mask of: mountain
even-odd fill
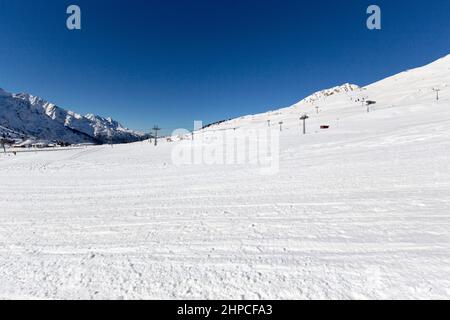
[[[345,83],[345,84],[328,89],[323,90],[315,93],[300,101],[299,104],[306,103],[313,103],[322,101],[327,98],[334,95],[339,95],[346,94],[348,95],[360,90],[361,88],[358,86],[353,84]]]
[[[282,121],[285,129],[300,127],[299,117],[306,113],[309,117],[310,127],[316,128],[323,124],[331,124],[338,126],[339,121],[355,121],[355,126],[363,126],[368,117],[374,117],[388,121],[393,126],[401,122],[401,118],[413,113],[419,122],[419,115],[426,117],[435,112],[432,107],[450,105],[450,54],[427,65],[400,73],[364,87],[346,83],[340,86],[316,92],[289,107],[254,115],[249,115],[219,123],[204,130],[221,130],[235,128],[244,128],[258,126],[267,126],[268,119],[273,124]],[[379,129],[383,124],[378,122],[373,131]],[[368,107],[366,101],[376,102]],[[439,90],[439,100],[436,99],[436,90]]]
[[[71,111],[66,110],[40,98],[26,93],[12,94],[0,89],[0,133],[9,133],[9,135],[18,136],[23,138],[32,138],[36,140],[55,141],[60,141],[73,144],[84,143],[124,143],[133,142],[145,139],[146,135],[126,128],[116,121],[110,118],[105,118],[91,114],[84,116]]]

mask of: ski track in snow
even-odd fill
[[[364,115],[359,107],[330,109],[315,117],[311,106],[309,128],[340,118],[338,127],[322,132],[313,130],[306,136],[299,135],[298,116],[287,122],[281,135],[280,170],[277,175],[263,176],[252,165],[210,166],[198,165],[177,167],[172,164],[170,154],[174,144],[163,142],[156,148],[148,142],[53,152],[32,152],[0,157],[0,298],[79,299],[403,299],[449,299],[450,293],[450,107],[448,92],[444,91],[442,104],[433,104],[425,114],[414,111],[424,109],[422,105],[391,107],[381,97],[375,111]],[[263,114],[250,120],[261,126],[267,125]]]
[[[344,142],[341,151],[322,149],[323,157],[301,154],[294,162],[282,152],[281,172],[277,175],[266,177],[253,174],[250,168],[179,168],[169,164],[170,145],[162,145],[158,150],[146,143],[112,148],[93,147],[85,151],[26,154],[0,161],[2,183],[0,187],[0,284],[0,297],[43,298],[230,298],[242,299],[291,298],[448,298],[450,285],[450,218],[450,174],[448,158],[437,152],[430,161],[430,154],[401,153],[402,143],[393,143],[383,148],[383,158],[374,157],[380,147],[359,154],[359,144]],[[126,160],[127,155],[136,152],[134,161]],[[355,156],[359,161],[344,161]],[[439,143],[439,151],[446,148]]]

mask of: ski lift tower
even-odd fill
[[[307,116],[309,115],[305,114],[301,117],[300,116],[300,120],[303,121],[303,134],[306,134],[306,120],[310,118]]]
[[[6,150],[5,143],[4,139],[0,139],[0,149],[1,147],[6,155]]]
[[[157,146],[158,135],[158,131],[163,130],[156,125],[153,128],[153,129],[155,132],[154,141],[154,145]]]
[[[438,88],[433,88],[432,90],[436,92],[436,100],[439,101],[439,92],[442,90]]]
[[[10,146],[14,144],[15,142],[15,141],[9,138],[5,138],[5,135],[3,135],[3,138],[0,138],[0,148],[3,149],[3,150],[5,154],[7,153],[6,149],[6,145]]]

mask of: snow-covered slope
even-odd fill
[[[119,143],[139,141],[145,138],[144,134],[130,130],[110,118],[104,118],[90,114],[85,116],[80,115],[74,112],[63,109],[38,97],[24,93],[18,94],[12,94],[0,89],[0,125],[8,129],[19,133],[25,138],[29,137],[42,140],[57,141],[61,141],[71,143],[83,143],[87,142],[94,143]]]
[[[359,91],[360,87],[356,85],[347,83],[346,84],[339,86],[334,87],[332,88],[319,91],[311,95],[299,102],[299,104],[314,103],[319,103],[325,100],[325,99],[334,95],[340,95],[344,94],[348,96],[352,95],[355,91]]]
[[[279,121],[283,121],[285,127],[299,126],[299,117],[305,113],[310,117],[309,121],[315,129],[321,124],[337,125],[339,121],[347,118],[359,121],[364,126],[363,122],[375,117],[382,117],[401,122],[400,116],[403,112],[410,113],[430,112],[432,107],[438,104],[448,104],[450,96],[450,55],[447,56],[428,65],[398,74],[362,88],[352,84],[348,84],[317,92],[307,97],[290,107],[255,115],[246,116],[221,123],[207,130],[213,130],[240,127],[245,128],[251,126],[267,126],[267,120],[271,120],[271,124],[278,124]],[[369,111],[378,111],[378,114],[367,114],[367,106],[365,102],[370,100],[377,103],[370,106]],[[436,92],[432,89],[439,89],[440,100],[436,102]]]
[[[203,130],[236,128],[235,133],[246,136],[246,129],[267,128],[268,119],[277,130],[277,120],[285,122],[279,136],[279,171],[271,175],[260,175],[260,166],[253,163],[212,163],[213,151],[220,151],[220,145],[212,139],[203,144],[198,131],[194,143],[186,139],[180,142],[161,141],[157,146],[143,142],[120,145],[116,147],[94,146],[49,152],[20,152],[15,156],[0,153],[0,299],[292,299],[450,299],[450,56],[430,65],[393,76],[364,88],[332,89],[333,95],[320,93],[289,108],[232,120]],[[193,144],[195,148],[195,164],[177,166],[173,162],[174,147]],[[304,112],[310,115],[307,124],[308,134],[302,135],[299,118]],[[377,101],[368,112],[362,100]],[[439,102],[431,88],[440,86],[441,90]],[[331,125],[327,131],[318,129],[321,124]],[[201,160],[201,147],[207,148]]]

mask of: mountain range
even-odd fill
[[[111,143],[126,143],[139,141],[148,138],[145,134],[128,129],[118,122],[110,118],[105,118],[92,114],[82,115],[62,108],[41,98],[26,93],[14,94],[7,92],[0,88],[0,134],[4,134],[14,139],[53,142],[62,142],[71,144],[90,143],[98,144]]]
[[[450,54],[425,66],[403,72],[364,87],[348,83],[314,93],[289,107],[254,115],[250,115],[230,120],[221,121],[205,126],[203,130],[227,129],[258,124],[265,125],[269,119],[275,124],[282,120],[285,124],[298,122],[298,117],[303,113],[322,115],[321,119],[336,122],[347,115],[359,114],[355,108],[369,111],[370,108],[380,109],[388,109],[395,113],[397,109],[392,107],[413,107],[417,105],[435,103],[438,89],[441,96],[441,104],[448,101],[447,94],[450,83]],[[13,94],[0,89],[0,133],[13,138],[64,142],[73,144],[84,143],[102,144],[107,143],[128,143],[147,139],[149,135],[131,130],[110,118],[104,118],[93,114],[81,115],[59,107],[38,97],[25,93]],[[366,104],[369,100],[375,104],[368,108]],[[328,116],[321,113],[326,110]],[[309,121],[315,121],[315,117]]]

